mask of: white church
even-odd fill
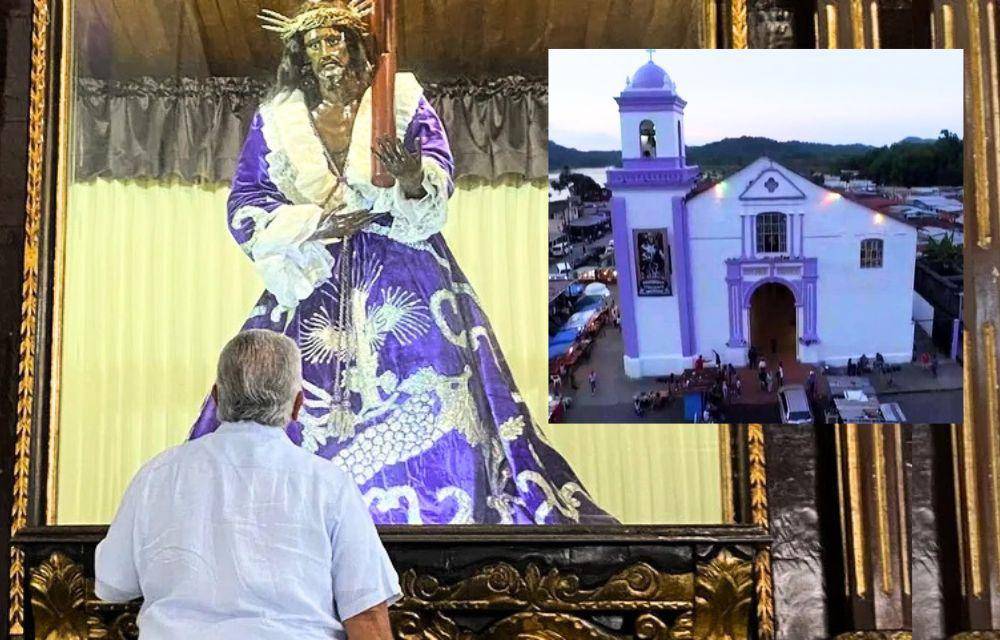
[[[851,358],[881,353],[887,362],[910,362],[913,344],[912,300],[917,237],[916,229],[823,188],[763,156],[706,191],[692,192],[699,169],[686,163],[683,120],[685,104],[667,73],[651,60],[637,71],[617,98],[621,124],[622,167],[608,171],[624,346],[624,368],[629,377],[658,376],[692,367],[699,354],[711,361],[717,351],[725,364],[744,365],[751,345],[767,357],[776,351],[781,359],[842,366]]]

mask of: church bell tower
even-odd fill
[[[657,376],[681,371],[691,365],[695,353],[688,229],[684,199],[698,176],[698,167],[686,165],[685,156],[683,116],[686,103],[677,93],[675,85],[665,70],[655,63],[650,49],[650,59],[633,74],[616,100],[619,106],[621,133],[622,167],[608,170],[608,186],[613,194],[611,205],[624,346],[624,369],[629,377]]]

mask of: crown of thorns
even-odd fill
[[[262,9],[258,16],[262,23],[263,29],[277,33],[283,41],[288,41],[296,34],[323,27],[333,27],[352,30],[362,35],[366,35],[368,31],[365,16],[372,10],[364,3],[353,2],[341,7],[327,6],[319,7],[305,11],[292,18],[275,11],[267,9]],[[357,4],[366,8],[358,9]]]

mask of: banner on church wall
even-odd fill
[[[636,277],[636,284],[637,296],[672,296],[670,247],[667,241],[667,228],[659,229],[633,229],[633,245],[635,253]]]

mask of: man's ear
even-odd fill
[[[300,390],[295,397],[293,404],[292,412],[291,417],[292,421],[297,420],[300,410],[304,401],[304,393]]]

